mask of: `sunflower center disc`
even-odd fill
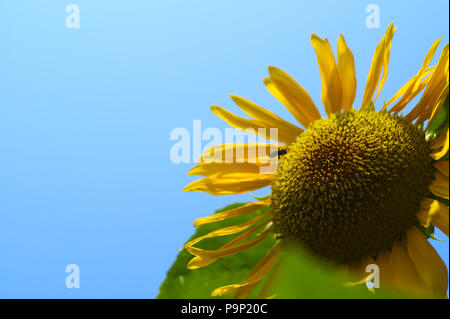
[[[300,244],[316,255],[341,263],[361,260],[364,256],[375,256],[380,250],[392,247],[393,242],[404,235],[408,227],[416,223],[416,213],[433,177],[433,169],[429,146],[423,132],[402,118],[385,113],[370,111],[357,111],[334,115],[315,122],[289,147],[289,151],[279,166],[272,187],[271,203],[274,214],[274,226],[284,240]]]

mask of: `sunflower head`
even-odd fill
[[[278,130],[277,143],[255,143],[266,152],[258,157],[250,156],[251,143],[218,145],[207,152],[233,150],[240,161],[235,163],[201,161],[190,173],[207,176],[193,182],[184,189],[190,191],[203,191],[216,195],[240,194],[271,185],[271,195],[244,206],[197,220],[197,226],[250,213],[262,207],[271,208],[244,223],[219,229],[185,244],[186,249],[195,256],[188,264],[189,268],[205,267],[219,259],[248,249],[260,243],[271,233],[278,241],[243,282],[216,289],[212,295],[223,295],[237,290],[235,297],[245,298],[259,282],[268,278],[260,296],[264,296],[275,280],[281,252],[287,245],[301,247],[361,279],[358,283],[366,282],[366,265],[375,263],[379,266],[381,286],[401,292],[412,291],[426,297],[446,297],[448,272],[444,263],[427,239],[427,231],[436,226],[448,237],[449,231],[449,166],[448,161],[449,139],[448,123],[436,134],[433,124],[446,100],[448,109],[449,75],[449,45],[444,47],[436,65],[429,66],[441,40],[433,42],[417,73],[386,102],[380,111],[376,111],[376,103],[387,78],[391,46],[395,29],[391,23],[375,50],[367,78],[359,111],[355,108],[356,75],[353,55],[342,36],[338,40],[336,58],[328,41],[313,35],[310,39],[316,53],[322,84],[322,100],[327,117],[323,118],[308,92],[285,72],[275,67],[269,67],[269,76],[264,82],[269,92],[288,109],[299,123],[293,125],[268,110],[240,97],[232,97],[237,106],[252,118],[243,118],[217,106],[212,107],[213,112],[232,126],[245,131],[249,128],[264,138],[272,138],[264,133],[273,128]],[[227,244],[215,250],[207,251],[192,246],[203,239],[234,234],[239,234]],[[280,163],[275,170],[263,175],[261,171],[265,157],[274,157],[270,146],[277,148]],[[406,108],[420,95],[419,101],[406,112]]]
[[[425,139],[424,132],[398,116],[392,116],[387,113],[368,110],[334,114],[325,119],[317,121],[290,146],[289,151],[279,166],[272,187],[271,201],[274,214],[274,224],[283,239],[300,243],[316,254],[341,263],[359,260],[368,255],[374,256],[383,249],[391,247],[393,242],[400,239],[415,222],[422,198],[427,194],[429,185],[434,175],[429,143]]]

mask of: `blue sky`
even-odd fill
[[[268,94],[262,83],[270,64],[286,70],[308,90],[316,103],[320,104],[320,76],[310,41],[311,32],[328,38],[334,49],[341,32],[355,55],[358,83],[357,103],[361,101],[363,87],[374,49],[389,23],[393,21],[398,29],[394,37],[388,80],[382,94],[386,100],[418,70],[429,47],[440,36],[448,44],[448,1],[276,1],[145,1],[57,0],[11,1],[0,3],[0,104],[0,298],[153,298],[183,243],[193,232],[192,221],[230,203],[251,200],[250,195],[216,197],[200,193],[181,193],[182,188],[195,178],[185,176],[192,164],[173,164],[168,155],[174,142],[168,139],[173,128],[182,127],[192,130],[193,120],[202,120],[203,128],[216,127],[222,130],[228,126],[210,112],[209,105],[216,104],[237,111],[228,94],[239,94],[269,108],[286,119],[293,120],[292,116]],[[65,266],[76,263],[80,268],[80,289],[66,289],[65,284]],[[80,29],[66,29],[66,5],[76,3],[80,9]],[[366,28],[366,8],[372,2],[380,7],[380,28]],[[433,244],[448,265],[448,239]]]

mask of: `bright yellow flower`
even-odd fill
[[[276,67],[269,67],[269,77],[263,80],[270,93],[287,108],[303,127],[289,123],[271,112],[241,97],[232,96],[233,101],[252,119],[239,117],[217,106],[212,107],[213,112],[232,126],[239,129],[278,128],[278,144],[274,144],[278,152],[272,154],[273,144],[227,144],[215,146],[205,153],[189,174],[206,176],[186,186],[185,191],[199,191],[217,195],[240,194],[271,185],[271,196],[234,209],[196,220],[193,225],[198,226],[253,212],[263,207],[271,208],[242,224],[219,229],[186,244],[185,249],[195,256],[188,264],[189,269],[204,267],[220,259],[253,247],[272,234],[277,239],[276,244],[256,266],[244,281],[215,289],[211,295],[224,295],[234,292],[236,298],[245,298],[263,278],[268,277],[267,285],[271,284],[280,253],[285,245],[299,245],[322,259],[338,265],[342,269],[363,278],[366,264],[376,263],[380,268],[380,285],[393,291],[412,292],[424,297],[446,297],[448,272],[444,263],[428,241],[423,231],[432,224],[449,236],[449,208],[436,198],[449,198],[449,160],[442,160],[449,148],[449,131],[437,137],[426,131],[448,96],[449,80],[449,47],[445,46],[436,65],[429,65],[441,40],[434,42],[417,73],[377,112],[374,106],[386,81],[392,40],[395,30],[391,24],[376,48],[367,78],[361,106],[357,111],[353,106],[357,86],[353,55],[342,36],[338,39],[336,60],[328,41],[313,34],[311,41],[316,53],[322,81],[321,97],[327,116],[323,119],[309,94],[288,74]],[[193,246],[203,239],[242,233],[218,250],[204,250]],[[216,153],[223,154],[232,149],[235,163],[205,160]],[[281,162],[271,174],[261,173],[261,169],[274,155]],[[404,108],[422,91],[422,97],[407,115],[402,115]],[[249,152],[252,147],[258,147],[264,154]],[[265,132],[262,137],[271,137]]]

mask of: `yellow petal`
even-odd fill
[[[437,112],[442,105],[444,97],[443,96],[444,92],[448,90],[449,62],[449,48],[447,44],[442,51],[438,62],[432,74],[429,82],[419,102],[404,118],[408,121],[412,122],[418,118],[415,124],[420,124],[429,119],[433,112]]]
[[[220,258],[230,256],[250,248],[258,244],[264,240],[268,236],[272,229],[268,229],[253,239],[249,241],[239,245],[230,247],[223,248],[216,250],[205,250],[195,247],[186,247],[186,250],[193,255],[198,256],[202,258],[210,258],[208,257],[216,258]]]
[[[253,282],[255,283],[250,283],[246,285],[240,286],[239,288],[235,288],[234,290],[237,289],[237,291],[235,295],[234,294],[233,299],[246,299],[248,296],[253,290],[260,282],[258,281]],[[234,291],[232,290],[228,293],[228,294]],[[211,296],[213,296],[212,293]]]
[[[258,174],[265,165],[250,163],[200,163],[191,169],[187,174],[190,175],[211,176],[217,174],[243,173],[252,174]]]
[[[431,109],[431,115],[425,114],[420,117],[419,118],[417,122],[420,124],[421,123],[428,119],[428,122],[426,128],[427,131],[429,127],[434,119],[438,114],[441,108],[444,104],[449,94],[449,87],[448,82],[447,84],[441,92],[437,99],[433,104],[434,104]]]
[[[437,171],[435,175],[436,179],[429,185],[429,190],[435,195],[442,198],[449,199],[449,178]]]
[[[416,95],[422,91],[425,86],[430,82],[431,77],[426,77],[435,69],[434,67],[428,68],[429,65],[432,59],[441,40],[440,38],[433,43],[426,56],[423,62],[421,67],[415,76],[411,79],[387,102],[386,106],[390,105],[393,101],[397,100],[401,96],[403,97],[393,106],[389,112],[400,112]]]
[[[322,91],[321,96],[327,115],[340,112],[342,105],[342,89],[340,76],[332,50],[327,39],[323,40],[314,34],[311,37],[311,42],[316,52],[319,67],[321,75],[322,87]]]
[[[226,227],[215,230],[205,235],[196,238],[192,240],[185,244],[184,248],[190,247],[201,241],[205,239],[224,236],[235,234],[239,233],[245,230],[254,225],[261,220],[267,216],[271,212],[268,211],[255,217],[243,223],[236,225]]]
[[[438,169],[439,172],[448,177],[449,175],[449,162],[448,160],[446,161],[439,161],[434,163],[434,167]]]
[[[421,69],[424,70],[428,67],[431,62],[438,47],[442,39],[443,38],[438,38],[440,39],[435,40],[431,47],[430,48],[423,62]]]
[[[448,130],[443,134],[434,140],[433,141],[430,146],[432,150],[434,150],[430,156],[436,160],[438,160],[446,155],[449,149],[449,130]]]
[[[402,98],[389,110],[389,113],[393,112],[398,113],[404,109],[430,82],[432,72],[435,68],[431,67],[421,71],[407,82],[403,87],[399,89],[389,101],[385,105],[385,109],[400,97]]]
[[[198,227],[207,224],[215,222],[242,215],[253,212],[263,207],[270,205],[270,201],[261,201],[257,202],[252,202],[245,205],[229,210],[214,214],[210,216],[206,217],[199,218],[194,221],[194,227]]]
[[[393,277],[394,275],[393,270],[391,267],[390,259],[391,257],[391,253],[387,250],[385,249],[383,250],[377,254],[376,263],[377,264],[379,268],[380,280],[380,290],[383,291],[388,291],[392,290],[394,286]]]
[[[279,258],[280,252],[279,242],[278,244],[277,242],[259,263],[255,266],[246,279],[250,278],[252,276],[264,266],[272,256],[275,252]],[[233,297],[235,299],[244,299],[248,297],[248,296],[259,283],[259,281],[255,281],[257,282],[247,285],[241,286]],[[274,266],[272,271],[266,283],[271,279],[274,280],[273,275],[279,267]],[[257,299],[261,299],[260,295],[262,291],[258,295]],[[264,290],[264,286],[262,289]]]
[[[355,68],[354,59],[353,55],[351,51],[347,46],[344,37],[341,35],[338,40],[338,68],[340,76],[342,89],[342,109],[345,111],[350,111],[354,101],[356,93],[357,82]]]
[[[186,267],[188,269],[192,269],[190,270],[202,268],[207,266],[213,263],[219,259],[217,258],[210,258],[206,257],[200,258],[202,257],[195,256],[189,261]]]
[[[302,125],[306,128],[316,120],[321,118],[320,114],[312,99],[305,89],[300,86],[290,75],[278,68],[271,66],[269,69],[270,81],[266,80],[266,85],[272,94],[287,108]],[[271,86],[273,82],[274,86]]]
[[[256,120],[263,122],[268,127],[278,128],[284,131],[292,136],[292,141],[295,141],[296,137],[300,135],[303,131],[302,129],[284,120],[275,114],[271,112],[266,109],[261,107],[250,101],[241,97],[234,95],[230,95],[233,100],[243,111]]]
[[[446,298],[446,293],[448,281],[448,272],[444,262],[421,232],[415,227],[411,227],[407,233],[405,245],[408,254],[418,274],[432,295],[433,297],[442,298]]]
[[[211,108],[212,112],[233,127],[246,132],[258,135],[264,138],[269,140],[278,141],[288,144],[292,143],[295,139],[295,137],[281,129],[277,128],[278,137],[272,134],[271,127],[260,121],[250,119],[246,119],[238,116],[218,106],[213,105]]]
[[[284,106],[289,110],[291,108],[293,108],[293,106],[289,104],[289,102],[285,97],[280,91],[275,84],[269,77],[263,79],[264,85],[265,85],[267,90]]]
[[[377,89],[377,94],[373,102],[375,102],[384,85],[384,83],[387,77],[390,51],[392,40],[395,30],[392,23],[391,23],[387,29],[385,34],[378,45],[374,53],[370,70],[369,70],[362,102],[361,109],[365,108],[371,104],[373,96]],[[383,71],[383,74],[380,73]]]
[[[386,43],[384,57],[383,69],[383,73],[379,83],[377,93],[374,101],[375,103],[386,81],[388,73],[389,63],[390,54],[392,43],[392,39],[395,32],[396,28],[393,28],[386,38]]]
[[[276,294],[276,292],[275,292],[279,282],[281,273],[283,268],[283,262],[284,261],[279,258],[278,264],[273,269],[264,285],[261,289],[259,293],[256,298],[259,299],[269,299],[273,298]]]
[[[433,202],[433,200],[429,198],[424,198],[421,203],[420,206],[419,211],[416,215],[417,218],[421,224],[425,227],[429,227],[431,222],[431,218],[430,213],[431,205]]]
[[[219,175],[197,180],[187,185],[183,190],[183,192],[189,191],[206,192],[215,195],[225,195],[246,193],[263,187],[269,186],[274,178],[274,174],[256,174],[239,173],[235,174]]]
[[[259,263],[255,267],[255,268],[245,280],[238,284],[229,285],[218,288],[214,290],[211,294],[211,296],[222,296],[231,293],[237,289],[246,286],[255,284],[262,280],[272,269],[276,263],[280,253],[280,249],[279,245],[275,245]]]
[[[392,272],[390,285],[393,290],[402,293],[412,294],[425,297],[431,297],[426,286],[405,249],[404,245],[397,240],[393,245],[390,256],[389,263],[389,270]],[[382,284],[380,281],[380,287]]]
[[[347,282],[346,281],[345,286],[351,287],[364,284],[372,279],[374,274],[366,272],[366,267],[371,264],[376,264],[372,257],[368,256],[361,261],[355,262],[353,262],[350,266],[350,268],[351,276],[357,280],[356,282]]]
[[[248,238],[264,227],[272,222],[272,218],[268,218],[261,223],[252,228],[244,233],[238,236],[223,246],[222,248],[231,247],[235,246],[240,242]]]
[[[272,219],[270,218],[264,221],[258,225],[243,233],[238,236],[221,247],[221,249],[229,248],[234,247],[240,242],[248,238],[264,227],[270,223]],[[187,269],[195,269],[199,268],[204,267],[213,263],[218,260],[221,256],[213,256],[215,257],[207,256],[196,256],[191,259],[187,266]]]
[[[200,163],[253,163],[259,166],[269,163],[269,154],[280,149],[286,149],[286,146],[278,144],[260,143],[231,143],[229,144],[224,144],[216,145],[210,148],[202,154],[199,160]]]
[[[432,224],[437,227],[447,236],[449,236],[449,208],[445,205],[437,200],[434,200],[430,206],[429,213],[429,215],[431,219]]]

